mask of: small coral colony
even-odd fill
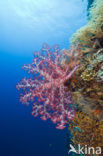
[[[23,66],[24,70],[28,72],[31,78],[23,78],[20,83],[17,84],[17,89],[21,91],[20,97],[20,101],[25,104],[29,104],[29,102],[32,102],[32,115],[36,117],[38,114],[43,121],[49,119],[55,124],[57,129],[65,129],[67,122],[69,125],[69,129],[72,135],[72,141],[75,145],[78,144],[86,145],[94,147],[103,147],[103,0],[95,0],[91,8],[90,9],[90,13],[88,23],[74,34],[71,39],[71,46],[67,51],[66,49],[60,50],[59,46],[55,45],[54,47],[49,47],[45,42],[39,52],[34,52],[34,58],[31,63]]]

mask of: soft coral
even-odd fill
[[[41,115],[41,119],[46,121],[49,117],[53,123],[57,124],[56,128],[61,129],[65,128],[65,124],[67,123],[69,119],[73,119],[75,115],[75,110],[71,105],[72,101],[71,97],[71,93],[67,90],[66,86],[64,86],[64,82],[71,78],[78,66],[75,66],[70,72],[68,68],[68,66],[65,70],[60,64],[60,60],[61,56],[59,47],[57,45],[52,48],[50,48],[47,44],[43,44],[42,48],[38,53],[34,53],[34,59],[32,63],[27,65],[23,66],[25,70],[26,70],[33,75],[33,77],[28,79],[24,78],[17,86],[17,89],[22,89],[23,93],[20,98],[21,103],[28,103],[28,101],[33,101],[32,111],[32,115],[36,116]]]

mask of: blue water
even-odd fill
[[[68,156],[68,148],[66,147],[67,141],[67,137],[68,129],[61,130],[57,130],[54,125],[50,121],[44,122],[38,118],[34,118],[31,114],[31,104],[29,107],[22,105],[19,101],[19,94],[15,87],[18,82],[24,77],[26,73],[22,69],[21,71],[21,66],[25,63],[30,63],[33,56],[32,51],[40,49],[43,42],[45,42],[50,45],[59,44],[61,49],[64,48],[68,48],[70,43],[69,40],[73,33],[87,22],[86,11],[87,4],[86,1],[78,0],[72,0],[72,2],[69,0],[52,0],[19,0],[0,0],[0,156],[58,156]]]

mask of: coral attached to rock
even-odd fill
[[[20,101],[23,103],[27,103],[27,105],[29,101],[33,101],[33,108],[32,113],[35,117],[36,116],[40,115],[42,120],[52,119],[51,120],[54,124],[58,123],[57,124],[56,128],[61,129],[65,128],[65,125],[68,121],[70,119],[72,120],[75,116],[75,111],[74,107],[71,106],[72,102],[71,95],[70,91],[66,91],[69,89],[64,85],[64,82],[71,78],[79,66],[78,65],[73,68],[70,71],[68,67],[64,68],[59,64],[61,63],[60,58],[61,57],[59,48],[57,45],[52,48],[50,48],[47,44],[43,44],[43,46],[40,52],[36,53],[34,53],[34,58],[31,64],[25,65],[24,64],[23,68],[28,71],[29,74],[31,74],[31,78],[25,78],[17,85],[17,89],[21,89],[22,93],[20,97]]]

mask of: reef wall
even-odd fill
[[[101,0],[94,0],[92,6],[89,10],[90,13],[88,23],[74,34],[71,39],[71,45],[72,45],[69,50],[64,51],[64,52],[69,59],[69,55],[70,51],[72,53],[72,57],[70,58],[68,62],[69,66],[71,66],[75,64],[79,64],[80,66],[75,73],[74,77],[66,83],[66,84],[70,90],[71,89],[72,94],[73,102],[77,110],[76,116],[74,120],[73,121],[69,121],[69,131],[70,129],[72,136],[73,134],[72,140],[75,145],[80,144],[84,146],[86,145],[89,146],[96,147],[100,146],[102,150],[101,156],[103,155],[103,1]],[[89,155],[94,155],[92,154],[86,154]]]

